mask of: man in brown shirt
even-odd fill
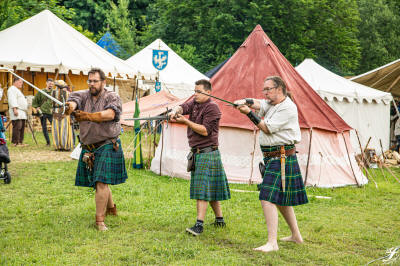
[[[221,113],[218,106],[207,94],[211,94],[211,83],[206,80],[200,80],[195,83],[195,92],[194,98],[176,108],[169,114],[178,122],[188,125],[187,133],[189,144],[195,160],[194,167],[191,171],[190,198],[197,200],[197,220],[194,226],[186,229],[187,232],[196,236],[203,232],[203,224],[208,204],[210,204],[216,217],[214,225],[218,227],[224,227],[225,223],[222,214],[221,206],[219,201],[230,199],[230,191],[218,148],[218,136],[219,124]],[[188,119],[182,115],[190,115]]]
[[[117,215],[116,205],[113,203],[111,191],[108,184],[114,185],[124,183],[127,178],[124,157],[120,141],[118,137],[121,131],[120,121],[120,115],[122,111],[122,106],[120,98],[116,93],[105,90],[106,78],[104,72],[100,69],[95,68],[88,72],[88,81],[89,89],[71,93],[67,103],[68,109],[66,113],[74,115],[80,126],[80,138],[82,149],[78,165],[75,184],[77,186],[92,187],[96,189],[95,197],[96,207],[96,225],[99,231],[107,230],[104,220],[106,214]]]

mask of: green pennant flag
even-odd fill
[[[134,152],[133,157],[134,155],[132,166],[134,168],[139,169],[143,168],[143,159],[141,143],[141,135],[140,122],[139,120],[135,120],[134,125],[135,135],[134,148]],[[136,96],[135,105],[135,109],[134,118],[138,118],[140,114],[138,99]]]

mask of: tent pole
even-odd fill
[[[153,131],[153,151],[152,155],[154,159],[156,147],[156,138],[157,132],[158,122],[159,121],[155,120],[155,125]]]
[[[357,186],[360,187],[360,185],[357,179],[352,165],[350,156],[348,150],[347,144],[342,130],[342,133],[341,133],[345,144],[346,150],[348,157],[352,172],[354,176]]]
[[[370,175],[367,169],[364,165],[366,160],[365,159],[365,155],[363,150],[362,147],[358,132],[355,128],[356,135],[359,143],[361,155],[362,165],[366,172],[366,176],[368,180]]]
[[[59,74],[59,70],[57,68],[56,70],[56,74],[54,80],[55,82],[57,79]]]
[[[379,139],[381,151],[383,159],[383,164],[385,161],[385,159],[387,159],[384,153],[383,148],[382,142],[381,139]],[[380,169],[383,175],[387,182],[386,174],[385,176],[385,174],[382,168],[384,168],[382,167],[384,166],[380,167]]]
[[[74,86],[72,82],[69,77],[69,74],[68,73],[65,75],[67,80],[70,84],[71,88],[71,91],[74,91],[72,89]]]
[[[130,100],[133,100],[137,94],[138,88],[138,79],[139,73],[136,77],[135,83],[135,87],[133,88],[132,95],[132,99]]]
[[[145,139],[149,142],[149,145],[148,158],[149,164],[149,168],[150,170],[151,161],[152,147],[152,143],[151,138],[152,140],[151,136],[152,138],[151,131],[151,125],[150,120],[146,122],[148,122],[148,138]]]
[[[31,72],[32,80],[32,84],[36,83],[35,82],[35,74],[32,70]],[[33,94],[35,97],[35,90],[33,90]]]
[[[159,174],[161,177],[162,162],[162,158],[164,143],[164,139],[163,124],[165,123],[161,123],[161,147],[160,162],[160,174]]]
[[[396,113],[400,120],[400,114],[395,101],[392,97],[392,102],[395,108],[396,112]]]
[[[115,76],[114,75],[114,81],[113,90],[115,93],[116,80]]]
[[[254,159],[255,155],[256,143],[256,128],[254,128],[253,131],[253,148],[251,162],[251,169],[249,181],[249,186],[252,182],[253,168]]]
[[[388,171],[396,180],[396,181],[400,183],[400,181],[396,176],[390,169],[390,168],[385,165],[384,166]]]
[[[310,135],[308,151],[308,155],[306,167],[306,171],[304,185],[306,185],[308,176],[308,172],[309,168],[310,157],[312,142],[312,137],[313,131],[311,127],[310,129]]]

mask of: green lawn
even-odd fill
[[[214,219],[210,208],[207,213],[205,231],[199,238],[191,237],[185,233],[185,228],[194,224],[196,216],[195,201],[189,200],[189,181],[157,175],[145,170],[129,170],[127,183],[112,187],[113,195],[120,215],[116,217],[107,217],[106,222],[110,230],[103,232],[96,231],[94,225],[94,194],[92,190],[73,186],[77,161],[59,162],[14,162],[9,165],[13,180],[8,186],[0,182],[0,265],[28,265],[32,264],[49,265],[67,264],[72,265],[119,265],[144,264],[197,265],[362,265],[385,254],[386,249],[400,245],[400,184],[387,174],[388,181],[380,175],[379,171],[375,172],[378,189],[372,184],[359,188],[350,187],[333,189],[307,188],[309,195],[329,196],[333,199],[320,199],[310,196],[310,203],[295,208],[299,225],[305,241],[303,245],[279,242],[280,248],[278,252],[265,254],[252,251],[252,248],[265,244],[267,233],[257,193],[232,192],[232,199],[222,203],[225,218],[228,225],[226,229],[215,229],[209,225]],[[287,236],[290,231],[280,215],[279,237]],[[29,145],[28,151],[45,149],[42,135],[38,133],[39,146]],[[232,184],[231,188],[256,191],[256,186]],[[122,138],[125,147],[132,133],[124,133]],[[15,148],[8,145],[11,151],[25,152],[23,148]],[[26,141],[32,144],[31,137],[27,133]]]

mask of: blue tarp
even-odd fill
[[[110,33],[110,32],[107,31],[97,43],[100,46],[112,54],[116,56],[117,56],[121,49],[120,45],[117,43]]]
[[[224,65],[230,58],[230,57],[228,58],[221,63],[217,65],[217,66],[205,73],[203,74],[205,75],[209,78],[212,78]]]

